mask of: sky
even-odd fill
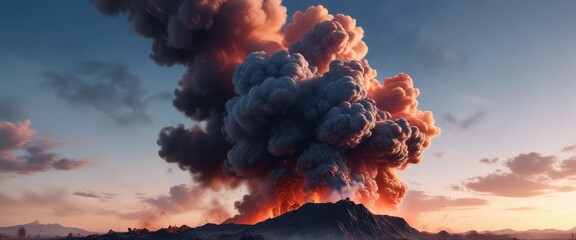
[[[424,153],[422,161],[398,173],[409,189],[399,209],[387,213],[404,217],[419,230],[435,231],[446,229],[451,231],[550,228],[567,230],[576,227],[576,207],[572,204],[576,196],[576,114],[576,57],[575,1],[471,1],[367,1],[360,3],[292,0],[284,2],[290,17],[296,11],[304,11],[310,6],[321,4],[334,14],[341,13],[352,16],[364,30],[364,39],[369,50],[366,58],[377,72],[379,80],[401,73],[409,73],[420,92],[419,109],[432,111],[441,133]],[[58,223],[94,231],[121,230],[140,225],[152,216],[163,224],[196,226],[205,223],[202,210],[214,197],[228,203],[224,208],[233,213],[233,202],[242,197],[243,187],[231,192],[222,191],[208,196],[191,188],[195,184],[189,172],[159,158],[157,140],[161,128],[182,124],[189,128],[195,123],[172,106],[173,91],[184,70],[182,66],[160,66],[150,59],[151,41],[138,35],[131,30],[124,16],[114,17],[103,16],[89,1],[58,0],[50,1],[16,1],[0,0],[1,29],[0,42],[0,210],[0,227],[38,221],[42,223]],[[29,163],[15,167],[9,163],[14,160]]]

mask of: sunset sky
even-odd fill
[[[564,0],[550,1],[520,0],[498,1],[430,1],[424,0],[382,1],[378,0],[358,2],[285,0],[289,15],[320,3],[333,14],[340,13],[351,15],[364,30],[364,39],[369,49],[366,58],[378,72],[378,80],[401,73],[409,73],[420,92],[419,109],[432,111],[437,125],[443,130],[425,152],[422,162],[398,173],[409,189],[399,210],[386,213],[404,217],[417,229],[431,231],[446,229],[450,231],[549,228],[566,230],[576,227],[576,104],[576,1]],[[157,136],[163,127],[181,124],[190,127],[194,123],[172,106],[172,93],[184,70],[182,66],[159,66],[149,58],[151,41],[132,32],[124,16],[114,17],[102,16],[89,1],[60,0],[46,1],[0,0],[0,74],[0,227],[38,221],[82,228],[93,231],[122,230],[138,226],[152,215],[164,225],[200,225],[205,223],[203,213],[193,210],[206,205],[215,197],[225,202],[227,211],[233,213],[233,203],[243,195],[243,188],[208,196],[193,191],[191,174],[158,157]],[[91,76],[99,71],[111,71],[127,85],[104,84],[108,79]],[[10,163],[10,158],[41,163],[16,170]],[[102,81],[100,86],[91,81]]]

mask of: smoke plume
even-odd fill
[[[406,192],[406,187],[397,176],[396,171],[419,162],[423,152],[440,130],[436,126],[431,112],[418,110],[418,90],[408,75],[402,74],[379,81],[376,72],[364,58],[368,49],[362,40],[364,32],[352,17],[340,14],[332,15],[322,6],[311,7],[306,12],[295,12],[291,23],[285,25],[286,9],[279,0],[137,1],[95,0],[94,4],[102,14],[113,16],[124,14],[134,32],[153,40],[151,58],[161,65],[183,64],[186,68],[175,91],[174,106],[198,124],[186,129],[183,125],[164,128],[159,135],[160,156],[170,163],[177,163],[181,169],[190,171],[198,187],[217,191],[223,188],[247,187],[249,193],[234,205],[239,213],[227,222],[253,223],[290,210],[310,201],[332,201],[347,197],[363,203],[373,210],[397,207]]]

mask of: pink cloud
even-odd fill
[[[543,174],[548,172],[552,170],[556,160],[556,156],[543,156],[538,153],[532,152],[527,154],[520,154],[512,159],[511,159],[506,162],[506,166],[513,172],[521,176],[531,176],[539,174]]]
[[[489,175],[470,178],[463,182],[462,186],[452,186],[456,190],[467,189],[478,192],[487,193],[497,196],[514,197],[528,197],[557,192],[568,192],[576,190],[576,188],[568,185],[559,185],[563,183],[556,180],[562,180],[571,181],[571,177],[576,176],[576,156],[570,158],[562,161],[559,161],[557,156],[544,156],[541,154],[532,152],[525,154],[520,154],[513,158],[505,162],[505,170],[497,170]],[[490,159],[483,159],[479,162],[484,163],[493,162]]]
[[[0,122],[0,151],[9,151],[21,148],[32,139],[36,132],[35,130],[29,128],[31,124],[31,120],[27,120],[20,122],[10,122],[6,121],[4,122]]]
[[[78,160],[66,158],[60,158],[57,154],[52,152],[52,149],[59,146],[50,136],[38,139],[33,139],[36,131],[30,128],[31,122],[29,119],[22,122],[0,122],[0,173],[32,174],[36,172],[46,171],[50,169],[63,170],[71,170],[83,167],[89,164],[89,160]],[[26,153],[22,155],[16,155],[12,152],[20,150]]]
[[[493,173],[486,176],[480,176],[469,179],[463,185],[467,188],[479,192],[484,192],[499,196],[516,197],[526,197],[540,195],[546,193],[546,190],[553,189],[551,185],[536,182],[525,179],[515,174],[507,173]]]

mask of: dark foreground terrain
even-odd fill
[[[210,224],[195,228],[190,228],[186,226],[165,228],[154,232],[143,229],[136,229],[121,233],[111,232],[100,235],[92,235],[80,238],[71,237],[66,239],[178,239],[201,240],[214,240],[218,239],[229,240],[282,240],[311,239],[315,240],[332,239],[360,240],[383,239],[512,239],[512,237],[500,235],[482,234],[473,231],[466,234],[450,234],[444,231],[436,234],[424,233],[413,228],[402,218],[383,215],[374,215],[361,204],[356,204],[345,199],[335,203],[308,203],[298,209],[253,225],[225,224],[220,225]]]

